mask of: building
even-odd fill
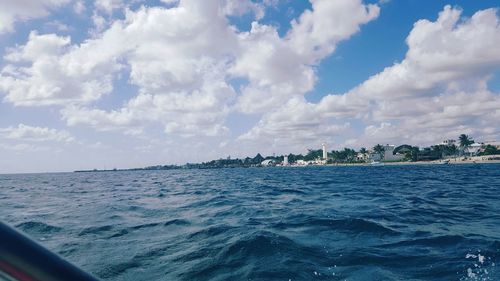
[[[324,142],[322,145],[323,155],[322,159],[325,160],[327,160],[328,156],[326,148],[326,144]]]
[[[452,139],[447,139],[449,140],[445,140],[441,143],[440,144],[440,145],[444,145],[449,146],[456,145],[456,140]]]
[[[404,155],[397,154],[395,155],[393,154],[394,150],[397,147],[394,145],[390,145],[388,144],[384,146],[384,155],[383,160],[386,161],[400,161],[404,159]]]
[[[261,162],[262,167],[263,166],[273,166],[275,165],[275,161],[272,159],[268,159]]]
[[[359,161],[366,161],[368,160],[370,156],[369,153],[364,153],[358,152],[356,155],[356,160]]]
[[[370,152],[368,155],[368,159],[366,160],[371,161],[379,161],[383,160],[380,158],[382,158],[380,154],[374,152]]]
[[[304,166],[309,165],[309,162],[307,161],[301,160],[297,160],[296,163],[297,166]]]
[[[489,145],[496,147],[498,149],[500,149],[500,141],[486,141],[485,143],[484,141],[484,146]]]
[[[477,155],[482,147],[482,145],[478,143],[474,143],[472,144],[466,148],[465,147],[465,152],[472,156],[473,155]]]
[[[284,166],[288,166],[289,165],[288,156],[284,156],[283,165]]]

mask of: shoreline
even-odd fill
[[[452,162],[445,164],[439,162],[433,161],[408,162],[386,162],[388,163],[381,162],[381,166],[402,166],[425,165],[456,165],[479,164],[500,164],[500,160],[491,160],[489,161],[470,161]],[[315,165],[308,165],[311,166],[316,166],[318,167],[323,166],[327,167],[356,166],[376,166],[378,165],[373,165],[369,163],[340,163],[338,164]],[[307,165],[305,166],[287,166],[290,167],[308,167]]]
[[[382,166],[393,166],[416,165],[452,165],[475,164],[500,164],[500,159],[496,160],[489,160],[484,156],[477,156],[475,157],[471,157],[466,159],[462,158],[450,158],[447,164],[444,163],[440,160],[428,161],[406,162],[380,162]],[[320,166],[375,166],[369,163],[339,163],[335,164],[317,165]],[[300,165],[296,167],[301,167]]]
[[[396,166],[427,165],[452,165],[475,164],[500,164],[500,155],[491,155],[487,156],[457,157],[438,160],[428,161],[404,162],[380,162],[380,164],[375,165],[366,162],[362,163],[344,163],[322,164],[296,165],[290,165],[284,166],[280,165],[264,166],[237,166],[203,167],[196,165],[189,165],[177,166],[173,165],[157,166],[142,168],[121,169],[101,170],[96,169],[90,170],[77,170],[72,172],[80,173],[99,172],[110,172],[133,171],[167,170],[206,169],[218,169],[241,168],[247,168],[254,167],[258,168],[273,167],[289,167],[293,168],[298,167],[334,167],[357,166]]]
[[[381,165],[373,165],[369,163],[339,163],[335,164],[315,165],[299,165],[279,166],[257,167],[252,168],[293,168],[316,167],[348,167],[365,166],[369,167],[374,166],[404,166],[425,165],[450,165],[493,164],[500,164],[500,160],[488,160],[480,159],[482,160],[469,159],[465,160],[457,159],[450,159],[450,163],[446,164],[440,161],[429,161],[407,162],[381,162]],[[82,170],[72,171],[75,173],[107,172],[141,171],[152,171],[175,170],[193,170],[216,169],[223,169],[246,168],[251,168],[249,167],[230,167],[208,168],[185,168],[179,167],[172,169],[124,169],[102,170]]]

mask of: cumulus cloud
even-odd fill
[[[4,67],[0,73],[0,90],[6,92],[5,101],[21,106],[66,105],[70,103],[87,103],[98,99],[112,90],[112,74],[121,67],[117,63],[112,49],[113,45],[103,45],[101,40],[90,40],[77,47],[72,45],[69,37],[62,37],[55,34],[47,34],[41,35],[34,31],[30,33],[28,42],[24,45],[11,49],[4,58],[11,63]]]
[[[39,127],[31,126],[23,124],[20,124],[16,127],[0,128],[0,135],[5,139],[20,141],[43,142],[73,142],[75,139],[66,131],[62,131],[45,127]]]
[[[296,20],[292,21],[292,28],[287,36],[293,49],[304,58],[307,63],[313,63],[332,53],[335,49],[337,43],[343,40],[347,39],[360,30],[360,26],[378,17],[380,8],[374,4],[364,5],[361,0],[339,0],[335,1],[321,0],[312,0],[312,10],[307,10]]]
[[[347,39],[359,30],[360,26],[376,18],[380,12],[377,5],[365,5],[359,0],[342,0],[336,1],[316,0],[312,2],[312,10],[305,10],[298,20],[293,20],[291,29],[284,38],[280,37],[275,27],[254,22],[250,31],[239,34],[241,50],[239,56],[231,70],[234,75],[247,78],[250,83],[242,89],[242,94],[238,106],[240,110],[247,113],[264,112],[284,103],[288,100],[302,96],[313,89],[317,78],[315,72],[314,66],[333,52],[340,41]]]
[[[73,5],[73,10],[76,14],[81,15],[85,12],[87,8],[86,7],[84,1],[80,0],[77,0]]]
[[[20,22],[37,18],[44,17],[48,15],[50,11],[60,7],[68,3],[71,0],[41,0],[37,1],[25,0],[0,0],[0,34],[7,32],[12,32],[14,29],[14,25],[16,22]]]
[[[254,22],[250,32],[240,32],[230,25],[227,16],[236,16],[252,12],[257,20],[262,17],[265,4],[258,4],[251,1],[200,1],[184,0],[171,7],[143,7],[135,11],[126,10],[125,19],[116,21],[100,35],[79,45],[72,44],[69,37],[32,32],[27,43],[10,50],[4,58],[11,63],[2,70],[0,78],[0,89],[7,93],[5,100],[19,106],[61,105],[63,118],[69,125],[86,124],[101,130],[136,128],[147,122],[159,122],[164,125],[165,133],[192,136],[199,134],[210,136],[226,134],[228,130],[224,124],[225,118],[236,102],[236,110],[247,112],[260,112],[295,97],[300,97],[313,88],[316,76],[312,65],[333,51],[336,44],[359,30],[359,26],[378,16],[378,9],[372,5],[365,6],[359,1],[340,1],[335,5],[327,5],[329,1],[321,0],[313,1],[313,10],[292,24],[293,28],[284,38],[280,37],[275,27]],[[113,79],[118,75],[129,74],[129,83],[138,87],[138,94],[121,108],[107,111],[88,105],[113,91]],[[320,18],[329,12],[329,18],[339,17],[345,12],[355,12],[350,21],[322,22]],[[248,79],[249,83],[238,95],[229,82],[234,78]],[[94,4],[102,10],[112,11],[115,1],[98,1]],[[322,35],[317,31],[326,25],[331,25],[330,32]],[[308,54],[307,48],[322,49],[314,54]],[[305,41],[315,41],[314,46],[303,46]]]
[[[488,89],[488,81],[500,65],[500,36],[499,21],[496,10],[489,9],[477,12],[469,19],[462,18],[460,9],[446,6],[435,21],[421,20],[416,23],[407,38],[408,52],[402,61],[386,68],[346,93],[326,96],[318,103],[307,102],[305,95],[314,89],[317,79],[316,67],[335,51],[338,44],[359,32],[361,27],[379,16],[378,4],[365,4],[360,0],[311,0],[311,8],[292,21],[290,30],[281,36],[276,27],[260,21],[271,1],[195,0],[167,1],[155,7],[126,8],[128,1],[100,0],[94,3],[94,19],[99,27],[91,37],[77,45],[69,37],[31,32],[27,42],[9,49],[4,56],[6,64],[0,72],[0,91],[5,94],[4,101],[17,106],[58,106],[63,120],[70,126],[90,126],[100,131],[121,130],[128,135],[142,135],[146,126],[160,126],[168,136],[192,137],[197,136],[224,137],[224,149],[235,144],[225,120],[230,113],[255,115],[260,119],[254,127],[237,138],[237,142],[259,144],[263,147],[280,143],[291,149],[323,141],[331,142],[349,138],[348,144],[365,145],[369,142],[431,142],[463,132],[492,137],[499,136],[498,128],[491,121],[498,122],[500,115],[498,94]],[[99,102],[107,95],[120,95],[116,88],[117,79],[136,90],[135,95],[119,105],[103,108]],[[254,19],[249,31],[241,31],[231,24],[230,18],[252,13]],[[123,19],[113,19],[112,14],[117,9],[124,11]]]
[[[108,130],[121,129],[128,130],[141,127],[144,122],[159,122],[165,126],[165,132],[169,134],[177,134],[183,136],[205,135],[210,136],[221,135],[229,130],[223,125],[223,119],[229,110],[223,106],[225,98],[230,98],[233,94],[232,88],[228,87],[225,83],[218,84],[212,84],[213,81],[201,88],[202,92],[188,93],[184,92],[161,94],[141,94],[129,101],[126,106],[118,110],[108,111],[75,107],[68,107],[62,110],[63,117],[70,126],[81,124],[90,125],[98,130]]]
[[[97,9],[104,12],[108,14],[110,14],[116,9],[120,9],[124,7],[126,5],[125,4],[124,0],[95,0],[94,5],[96,8]]]
[[[224,14],[231,16],[240,16],[244,15],[248,13],[252,13],[256,19],[260,19],[264,16],[265,10],[265,4],[256,3],[250,0],[224,0],[222,5]]]
[[[493,123],[498,121],[499,95],[488,91],[487,83],[494,71],[500,67],[500,49],[496,47],[500,45],[500,27],[496,9],[480,10],[469,19],[461,19],[461,9],[446,6],[436,21],[420,20],[414,26],[407,39],[408,51],[404,60],[385,69],[343,95],[329,95],[323,98],[318,105],[318,112],[327,116],[339,118],[359,118],[369,125],[360,139],[358,143],[367,142],[369,138],[383,140],[384,135],[388,141],[397,141],[387,130],[400,134],[399,142],[406,140],[419,143],[433,143],[447,137],[455,137],[461,132],[468,132],[487,137],[498,137],[499,131]]]
[[[345,133],[351,128],[349,122],[335,124],[318,114],[315,104],[309,103],[302,99],[292,99],[283,106],[268,114],[265,114],[261,120],[248,132],[239,137],[237,141],[246,142],[257,142],[285,150],[280,152],[303,150],[312,146],[318,146],[323,142],[333,143],[333,139],[340,134]]]
[[[229,102],[235,95],[231,86],[227,83],[225,71],[229,62],[230,54],[235,39],[234,30],[228,25],[225,17],[220,14],[220,5],[214,1],[182,1],[178,6],[168,9],[158,7],[152,8],[142,8],[135,12],[128,11],[124,22],[115,24],[104,33],[113,43],[117,37],[128,43],[126,48],[116,51],[126,62],[129,69],[129,78],[131,83],[139,87],[139,94],[128,102],[123,108],[107,112],[99,109],[69,108],[63,110],[63,116],[71,125],[88,123],[97,128],[108,129],[132,126],[146,122],[158,122],[163,124],[167,133],[177,133],[184,136],[201,135],[213,136],[223,133],[228,130],[223,124]],[[103,44],[111,44],[104,37]]]

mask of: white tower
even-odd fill
[[[284,164],[284,166],[288,166],[289,164],[288,160],[288,156],[284,156],[283,166]]]
[[[323,155],[323,159],[326,160],[327,160],[327,154],[326,145],[324,142],[322,145]]]

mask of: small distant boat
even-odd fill
[[[448,159],[444,159],[446,160],[443,160],[439,162],[438,163],[438,164],[445,165],[449,164],[450,162],[450,160]]]
[[[373,161],[369,164],[372,166],[384,166],[384,163],[383,163],[379,161]]]

